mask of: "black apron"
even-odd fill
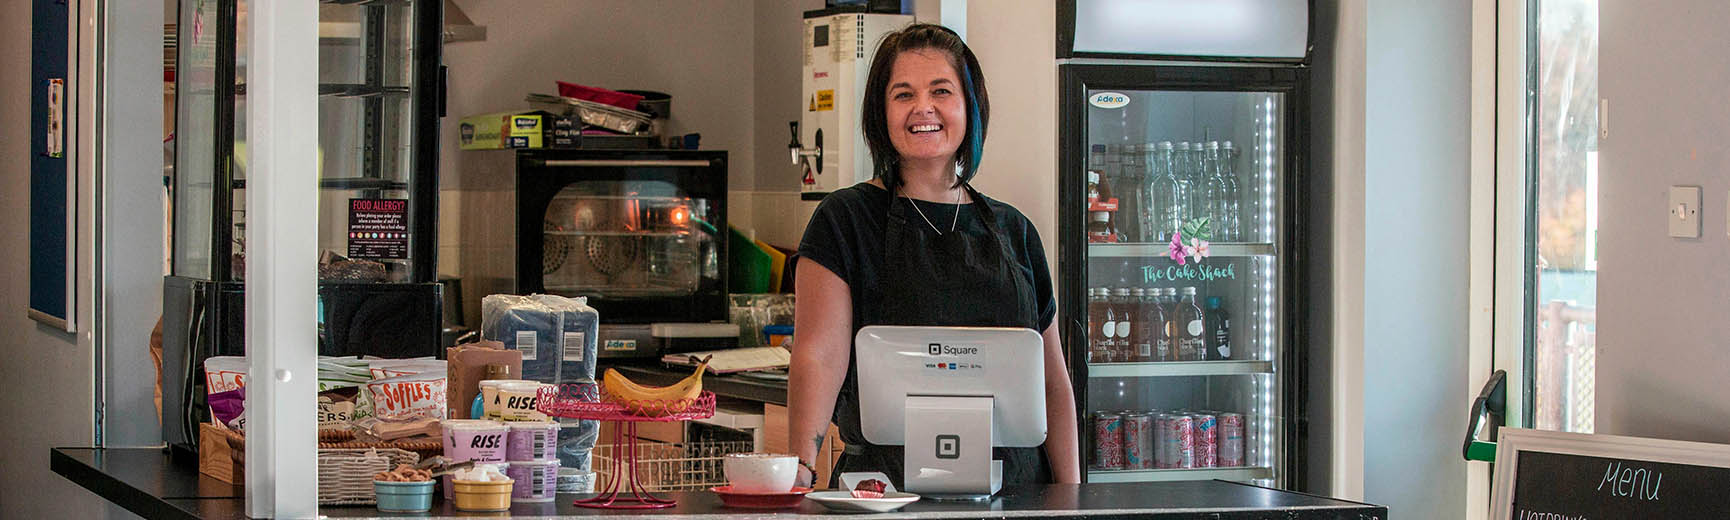
[[[991,208],[970,185],[965,187],[972,198],[971,205],[987,231],[983,236],[973,236],[957,231],[937,235],[912,206],[915,202],[891,193],[886,227],[884,274],[876,289],[875,304],[860,327],[870,325],[1018,327],[1037,330],[1038,313],[1031,283],[1023,277]],[[856,354],[851,348],[849,370],[837,400],[836,416],[839,433],[846,446],[829,483],[836,488],[842,472],[882,471],[900,490],[903,486],[904,460],[902,446],[880,446],[866,443],[860,426]],[[1050,482],[1048,463],[1041,447],[1029,448],[994,448],[994,458],[1003,461],[1004,486]]]

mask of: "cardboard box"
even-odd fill
[[[504,364],[510,367],[510,374],[521,374],[522,356],[521,351],[504,349],[502,342],[484,341],[447,348],[447,376],[448,412],[451,419],[473,419],[469,416],[474,398],[479,393],[478,382],[485,376],[487,364]]]
[[[471,116],[461,119],[459,126],[459,145],[462,150],[565,148],[576,148],[580,126],[570,118],[538,110],[520,110],[516,111]]]

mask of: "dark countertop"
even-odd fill
[[[786,406],[787,382],[761,379],[731,374],[727,375],[704,375],[702,387],[720,397],[775,404]],[[682,367],[669,368],[656,361],[645,363],[621,364],[616,360],[608,359],[601,362],[599,369],[613,368],[632,380],[645,385],[664,386],[674,384],[691,374],[690,369]]]
[[[850,518],[1142,518],[1181,519],[1382,520],[1389,515],[1384,507],[1220,481],[1052,485],[1007,488],[990,502],[965,504],[922,501],[890,514],[846,515]],[[244,490],[199,474],[195,467],[174,464],[160,448],[55,448],[51,455],[51,470],[142,517],[154,519],[245,519]],[[429,513],[403,514],[382,513],[370,507],[322,507],[319,512],[332,518],[461,517],[481,516],[517,518],[646,515],[681,518],[789,518],[831,516],[822,507],[807,501],[794,510],[757,510],[724,508],[712,492],[663,492],[656,495],[679,500],[677,507],[659,510],[603,510],[578,507],[571,502],[583,495],[561,495],[553,503],[515,504],[509,514],[456,512],[448,502],[437,500]]]

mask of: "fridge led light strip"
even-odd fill
[[[1263,147],[1262,176],[1264,180],[1263,193],[1263,212],[1264,240],[1274,241],[1272,226],[1273,214],[1272,196],[1273,186],[1273,96],[1269,95],[1264,104],[1264,111],[1262,135],[1263,139]],[[1273,318],[1271,306],[1273,282],[1272,260],[1263,264],[1263,314],[1264,319],[1263,330],[1262,354],[1264,359],[1272,360],[1272,343],[1271,334]],[[1262,407],[1262,466],[1271,467],[1272,440],[1271,435],[1272,413],[1272,382],[1262,385],[1263,392]]]

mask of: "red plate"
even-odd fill
[[[812,488],[796,487],[787,492],[758,494],[732,492],[731,485],[710,488],[721,498],[724,505],[730,507],[766,509],[796,507],[807,493],[811,492]]]

